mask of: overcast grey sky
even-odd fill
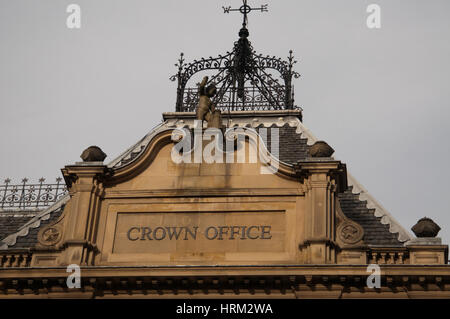
[[[303,77],[295,81],[296,103],[304,108],[304,123],[320,139],[326,140],[336,151],[336,157],[346,163],[349,170],[405,228],[409,229],[420,217],[432,217],[443,229],[440,234],[446,243],[450,243],[450,148],[448,138],[450,131],[450,59],[450,0],[294,0],[272,1],[254,0],[249,2],[254,5],[269,4],[269,13],[251,13],[249,28],[253,47],[261,53],[285,57],[292,48],[299,61],[296,67]],[[187,1],[161,0],[0,0],[0,150],[0,180],[10,176],[16,183],[25,176],[34,181],[42,176],[51,181],[60,174],[60,168],[79,160],[82,150],[93,144],[100,146],[108,155],[108,162],[138,140],[162,119],[161,112],[174,111],[176,84],[168,80],[176,71],[175,64],[180,52],[184,52],[187,60],[222,53],[231,49],[241,23],[241,17],[237,13],[225,15],[221,7],[227,5],[237,7],[243,4],[238,0],[191,0]],[[366,8],[371,2],[381,5],[382,29],[368,29],[366,25]],[[81,29],[67,29],[66,24],[66,7],[72,3],[80,4],[82,12]]]

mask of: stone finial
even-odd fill
[[[438,233],[441,229],[432,219],[425,217],[421,219],[411,228],[415,235],[419,238],[427,237],[430,238],[436,237]]]
[[[310,147],[309,151],[309,155],[312,157],[330,157],[334,153],[334,149],[327,144],[326,142],[322,141],[318,141]]]
[[[86,149],[83,152],[80,157],[85,162],[103,162],[104,160],[107,156],[99,147],[95,146],[91,146]]]

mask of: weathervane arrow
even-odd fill
[[[243,14],[243,25],[244,29],[246,27],[248,23],[248,19],[247,15],[252,11],[268,12],[268,4],[262,5],[260,6],[262,7],[254,8],[252,7],[247,4],[247,0],[243,0],[243,5],[239,8],[233,8],[230,6],[226,7],[222,7],[224,11],[224,13],[228,13],[232,12],[237,11]]]

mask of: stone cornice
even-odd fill
[[[70,297],[109,298],[132,298],[136,297],[153,298],[192,298],[193,296],[207,298],[239,297],[256,298],[260,297],[269,298],[385,298],[393,297],[400,298],[450,298],[450,265],[430,266],[410,266],[400,265],[381,266],[381,277],[380,288],[369,288],[366,283],[366,279],[369,275],[365,265],[294,265],[284,266],[266,265],[248,267],[244,266],[232,267],[217,266],[213,267],[186,266],[172,267],[81,267],[81,288],[68,288],[66,283],[67,277],[66,267],[18,269],[12,268],[0,270],[0,298],[12,298],[38,296],[52,298]]]
[[[80,266],[83,276],[104,277],[116,276],[120,277],[139,276],[202,276],[224,276],[224,272],[228,276],[304,276],[309,275],[326,276],[368,276],[367,265],[343,264],[324,264],[290,265],[269,264],[265,265],[197,265],[189,266],[185,265],[175,266]],[[450,265],[414,265],[404,264],[386,265],[380,265],[381,276],[448,276],[450,280]],[[61,277],[67,278],[66,267],[63,266],[59,267],[33,267],[23,268],[13,267],[0,269],[0,280],[11,278],[38,278],[44,276],[52,277],[56,278]]]

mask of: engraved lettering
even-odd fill
[[[152,231],[151,228],[147,227],[142,227],[141,230],[142,232],[141,236],[141,240],[145,240],[147,238],[148,240],[152,240],[152,238],[150,236]]]
[[[194,228],[194,233],[187,227],[185,227],[185,236],[184,240],[188,240],[188,231],[194,241],[196,239],[198,226],[196,226],[192,228]]]
[[[205,234],[206,238],[210,240],[214,240],[218,235],[218,231],[217,230],[214,226],[211,226],[206,229]],[[209,236],[209,231],[212,229],[214,232],[214,236],[212,237]]]
[[[133,230],[137,230],[139,233],[140,228],[139,230],[139,227],[133,227],[129,229],[127,233],[127,236],[128,240],[133,241],[135,241],[139,239],[139,236],[135,238],[131,238],[131,233]]]
[[[164,240],[197,240],[198,226],[187,227],[187,226],[178,227],[172,226],[143,227],[133,226],[126,233],[126,237],[129,241],[148,240],[155,240],[159,241]],[[256,226],[258,225],[243,226],[236,225],[230,226],[221,225],[219,226],[207,226],[202,236],[209,240],[242,240],[249,239],[254,240],[258,239],[265,240],[273,239],[271,234],[272,226],[266,225]]]
[[[166,227],[168,236],[171,241],[174,237],[176,241],[179,237],[184,228],[186,233],[186,227]],[[177,231],[178,228],[178,233]]]
[[[234,235],[236,235],[240,233],[240,230],[241,226],[231,226],[231,229],[230,240],[234,240],[234,238],[235,240]]]
[[[271,226],[261,226],[262,231],[261,234],[261,239],[271,239],[272,237],[271,233],[270,235],[271,230]],[[265,236],[266,234],[267,236],[267,237]]]
[[[154,234],[154,239],[160,241],[158,240],[163,240],[166,236],[166,229],[162,227],[157,227],[156,229],[155,227]],[[160,232],[160,236],[156,236],[158,235],[158,231],[162,231]]]
[[[228,231],[229,227],[227,226],[219,226],[219,236],[218,240],[223,240],[223,235],[226,234],[224,235],[228,234]],[[226,230],[226,232],[223,231]]]
[[[250,239],[257,239],[259,238],[258,234],[257,236],[251,236],[251,230],[255,228],[259,230],[260,227],[258,226],[250,226],[247,231],[247,237]]]

